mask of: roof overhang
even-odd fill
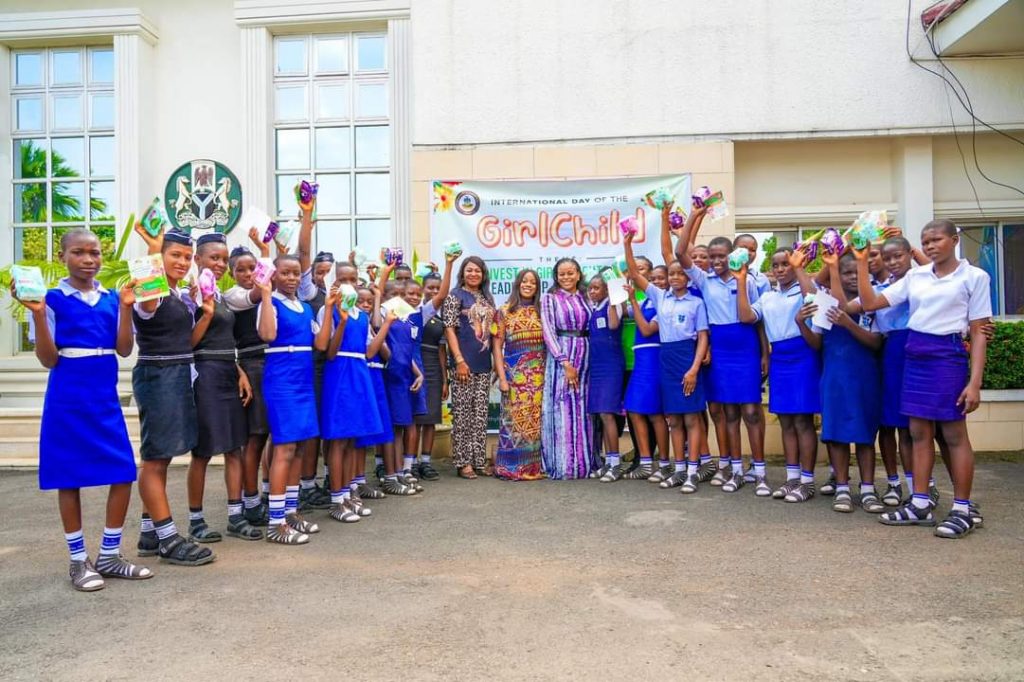
[[[932,29],[932,36],[937,52],[943,57],[1014,55],[1024,55],[1024,0],[968,0],[961,5],[942,15]]]

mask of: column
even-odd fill
[[[906,237],[912,244],[919,245],[922,227],[934,218],[934,204],[932,139],[929,135],[894,139],[892,148],[894,193],[899,206],[898,223],[903,229]]]
[[[245,150],[244,166],[239,173],[243,196],[243,206],[250,205],[259,207],[273,215],[275,210],[270,158],[272,127],[271,123],[272,47],[272,36],[265,26],[245,26],[240,29],[241,33],[243,127]],[[232,244],[246,242],[245,229],[232,230],[229,240]]]
[[[412,246],[411,209],[411,188],[412,110],[411,25],[408,17],[388,20],[388,61],[390,73],[389,83],[391,110],[391,173],[390,178],[391,196],[392,234],[395,242],[411,254]]]
[[[116,186],[116,204],[114,212],[118,222],[116,228],[119,238],[129,214],[139,211],[152,197],[143,200],[140,190],[142,175],[141,119],[140,102],[140,52],[142,48],[142,41],[138,34],[119,34],[113,36],[115,72],[114,81],[115,99]]]

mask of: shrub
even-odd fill
[[[987,345],[986,363],[983,381],[983,389],[1024,389],[1024,322],[995,322],[995,336]]]

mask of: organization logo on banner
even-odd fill
[[[211,160],[198,159],[182,164],[168,179],[164,194],[169,218],[176,227],[185,231],[210,229],[226,234],[234,227],[240,216],[242,205],[241,187],[236,177],[226,166]]]

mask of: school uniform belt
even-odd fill
[[[584,338],[589,337],[589,330],[556,330],[556,335],[560,337],[571,337]]]
[[[281,346],[277,347],[268,347],[265,351],[266,354],[277,353],[311,352],[314,349],[310,346]]]
[[[57,350],[60,357],[73,358],[80,358],[98,356],[111,355],[115,355],[115,350],[108,348],[80,348],[68,347]]]
[[[259,345],[236,349],[239,355],[246,353],[265,350],[268,346],[265,344],[261,344]]]
[[[438,350],[439,346],[435,345],[421,344],[421,348],[424,348],[432,350]]]
[[[211,349],[195,350],[194,355],[197,360],[207,358],[221,360],[234,359],[236,356],[236,349],[225,349],[219,350]]]
[[[193,353],[185,353],[187,354],[165,355],[138,355],[136,360],[143,361],[163,362],[180,361],[191,361],[195,358]]]
[[[382,363],[378,362],[368,362],[367,365],[370,368],[382,369],[382,371],[385,367],[386,366]]]
[[[348,357],[350,358],[366,360],[365,354],[356,352],[349,352],[338,352],[336,356],[343,357]]]
[[[660,347],[660,343],[644,343],[642,344],[637,344],[633,346],[633,351],[647,348],[656,348]]]

